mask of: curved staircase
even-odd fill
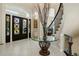
[[[62,19],[63,15],[63,5],[64,4],[60,3],[58,10],[53,20],[49,26],[48,27],[49,29],[47,30],[52,29],[52,31],[48,31],[48,32],[52,32],[52,34],[47,36],[49,36],[49,37],[53,36],[55,40],[58,40],[60,38],[60,34],[63,26],[62,20],[63,21]]]
[[[60,50],[60,36],[63,25],[63,19],[62,21],[63,17],[63,5],[64,4],[60,3],[58,10],[53,20],[49,26],[48,27],[48,28],[53,29],[52,34],[47,36],[51,38],[50,39],[51,41],[53,37],[54,42],[55,40],[56,42],[51,43],[52,45],[57,47],[59,52]],[[64,55],[65,55],[65,54],[64,53]]]

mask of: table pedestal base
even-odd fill
[[[50,54],[50,51],[48,51],[40,50],[39,53],[40,55],[47,56]]]

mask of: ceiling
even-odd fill
[[[5,3],[2,5],[5,5],[6,9],[7,11],[7,9],[21,13],[19,14],[24,16],[27,12],[28,13],[31,14],[29,15],[33,14],[33,11],[36,11],[35,5],[36,7],[37,3]],[[55,14],[57,12],[59,5],[59,3],[51,3],[50,6],[51,8],[55,9]],[[42,8],[43,4],[43,3],[40,3]],[[31,17],[31,16],[30,15],[30,17]]]
[[[26,10],[33,10],[34,8],[35,5],[36,7],[36,3],[7,3],[4,5],[12,6],[16,6],[22,8]],[[59,3],[51,3],[51,8],[53,8],[57,10],[59,6]]]

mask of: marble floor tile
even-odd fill
[[[0,45],[0,56],[40,56],[39,51],[40,50],[39,43],[36,41],[34,41],[30,39],[22,39],[24,40],[15,41],[11,43],[7,43],[3,45]],[[56,42],[52,42],[50,48],[49,47],[50,55],[48,56],[64,56],[66,55],[62,52],[60,52],[60,49],[58,45],[58,44],[57,40]]]

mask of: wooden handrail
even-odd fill
[[[58,10],[53,20],[48,27],[49,29],[50,27],[56,19],[57,16],[61,8],[62,4],[61,2],[58,9]]]

